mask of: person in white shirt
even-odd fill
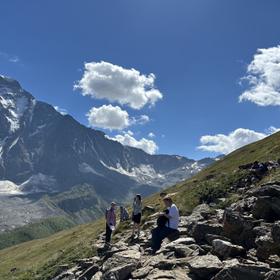
[[[173,202],[171,197],[167,196],[162,199],[164,203],[167,208],[164,212],[160,213],[157,222],[158,226],[154,229],[152,231],[152,249],[153,253],[160,249],[163,239],[170,236],[174,234],[178,234],[178,227],[180,218],[179,215],[179,211],[177,207]]]

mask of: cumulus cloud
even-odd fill
[[[135,137],[134,139],[134,135],[132,131],[127,131],[129,132],[125,132],[122,134],[117,135],[113,137],[108,137],[109,139],[120,142],[122,145],[129,146],[141,149],[150,154],[154,154],[157,152],[158,148],[157,144],[152,140],[146,139],[147,138],[142,138],[138,140]]]
[[[80,89],[83,95],[87,95],[97,99],[106,99],[112,102],[117,102],[122,105],[127,105],[134,109],[140,109],[148,104],[153,105],[164,96],[162,94],[158,89],[156,89],[154,84],[155,80],[155,75],[153,74],[145,75],[134,69],[128,69],[106,62],[102,61],[100,62],[93,62],[85,63],[84,68],[84,72],[82,78],[74,85],[74,89]]]
[[[98,108],[94,107],[87,113],[87,115],[90,126],[95,127],[113,130],[114,129],[121,130],[126,128],[130,125],[129,114],[124,110],[123,110],[118,106],[106,105],[104,105]]]
[[[59,112],[59,113],[63,115],[67,115],[68,113],[68,111],[66,109],[62,108],[61,108],[58,106],[54,106],[55,110]]]
[[[142,125],[146,123],[150,120],[147,115],[143,115],[130,118],[128,112],[122,109],[118,106],[114,106],[110,105],[104,105],[100,107],[93,107],[86,115],[88,119],[89,124],[91,127],[95,127],[112,130],[122,130],[132,125]]]
[[[268,105],[279,106],[280,104],[280,45],[278,46],[265,49],[260,49],[259,48],[252,61],[248,66],[247,71],[247,75],[242,79],[248,81],[249,85],[248,89],[240,95],[239,100],[240,102],[245,101],[250,101],[260,106],[270,106]]]
[[[266,132],[258,132],[249,129],[239,128],[231,132],[227,135],[223,134],[201,136],[200,141],[202,145],[197,148],[204,151],[215,152],[225,154],[227,154],[241,147],[251,143],[262,139],[280,130],[274,127],[270,127]]]

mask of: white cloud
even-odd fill
[[[131,118],[131,119],[130,123],[133,124],[138,124],[143,125],[150,121],[150,120],[149,116],[145,115],[140,115],[142,116],[136,117]]]
[[[121,130],[126,128],[130,125],[129,114],[124,110],[123,110],[118,106],[106,105],[104,105],[98,108],[93,107],[87,114],[88,119],[90,126],[95,127],[113,130],[114,129]]]
[[[247,71],[247,75],[243,79],[249,81],[249,89],[242,93],[239,98],[239,102],[246,101],[250,101],[260,106],[267,106],[271,105],[276,106],[280,106],[280,45],[278,46],[265,49],[258,49],[257,53],[254,55],[254,59],[252,61],[248,66]]]
[[[83,77],[74,85],[74,89],[80,89],[83,95],[88,95],[97,99],[106,99],[112,102],[117,102],[122,105],[127,105],[134,109],[140,109],[148,104],[153,105],[163,97],[161,92],[154,87],[155,78],[154,74],[145,75],[134,69],[126,69],[120,66],[102,61],[100,62],[93,62],[85,63]]]
[[[20,60],[18,56],[11,55],[7,53],[0,51],[0,57],[1,57],[6,60],[7,60],[12,63],[18,63]]]
[[[241,147],[251,143],[262,139],[280,130],[274,127],[270,127],[265,133],[259,132],[254,131],[249,129],[239,128],[233,131],[227,135],[223,134],[201,136],[200,141],[202,145],[197,148],[204,151],[215,152],[225,154],[227,154]]]
[[[155,134],[152,132],[151,131],[148,135],[149,138],[155,138]]]
[[[143,115],[130,118],[130,117],[127,111],[123,110],[118,106],[114,106],[110,105],[104,105],[100,107],[93,107],[86,115],[88,119],[89,124],[91,127],[95,127],[112,130],[122,130],[132,125],[142,125],[146,123],[150,120],[147,115]]]
[[[109,139],[114,140],[119,142],[123,145],[129,146],[141,149],[150,154],[154,154],[157,152],[158,148],[157,144],[152,140],[146,139],[147,138],[142,138],[138,140],[133,137],[133,132],[129,131],[127,132],[125,132],[122,134],[117,135],[113,137],[112,138],[107,136]]]
[[[68,113],[68,111],[66,109],[62,108],[61,108],[58,106],[54,106],[55,110],[59,112],[59,113],[63,115],[67,115]]]

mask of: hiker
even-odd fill
[[[120,221],[123,222],[129,220],[129,215],[127,210],[124,206],[120,206]]]
[[[142,199],[140,194],[137,194],[134,199],[133,206],[132,218],[133,224],[132,236],[130,237],[134,238],[135,232],[137,229],[137,238],[139,238],[140,232],[140,227],[142,212]]]
[[[161,244],[164,238],[175,235],[179,235],[178,227],[179,223],[179,212],[177,207],[173,202],[171,197],[170,196],[166,196],[162,199],[164,203],[167,208],[164,212],[160,213],[157,222],[157,227],[152,230],[152,253],[155,254],[157,250],[159,250],[161,246]]]
[[[112,232],[115,230],[116,224],[116,216],[115,212],[116,204],[117,203],[113,202],[111,203],[111,207],[106,210],[106,228],[105,241],[108,246],[110,244]]]

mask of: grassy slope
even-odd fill
[[[51,235],[62,230],[71,228],[76,224],[69,219],[65,217],[50,217],[52,218],[45,219],[41,221],[15,229],[11,231],[0,234],[0,249],[1,249],[15,245],[24,242],[35,239],[43,238]]]
[[[46,279],[54,272],[58,265],[70,262],[75,259],[94,255],[94,241],[97,235],[100,234],[103,228],[104,222],[99,220],[94,223],[78,226],[69,230],[62,231],[47,238],[26,242],[0,251],[0,280],[17,279],[26,279],[24,280],[39,279],[41,280]],[[18,268],[16,272],[12,273],[9,271],[14,268]]]
[[[47,275],[55,270],[55,264],[68,262],[76,258],[93,254],[92,248],[95,238],[103,229],[103,221],[99,220],[91,224],[79,226],[69,230],[61,232],[45,239],[28,242],[0,251],[0,275],[2,280],[11,279],[10,269],[16,266],[19,270],[13,279],[35,279],[33,272],[37,270],[40,280],[47,279]],[[190,179],[176,185],[166,190],[170,193],[174,193],[174,197],[182,212],[188,212],[205,198],[215,199],[226,195],[228,204],[235,199],[235,194],[229,194],[229,188],[232,183],[244,175],[244,171],[236,171],[239,165],[248,163],[257,160],[261,161],[274,160],[280,158],[280,132],[261,141],[251,144],[236,151],[209,167]],[[159,196],[160,195],[156,194],[146,199],[145,204],[152,205],[158,208],[161,206]],[[264,179],[266,181],[280,178],[280,171],[274,172],[276,173]],[[24,271],[28,269],[32,270],[25,273],[28,276],[24,276]]]

